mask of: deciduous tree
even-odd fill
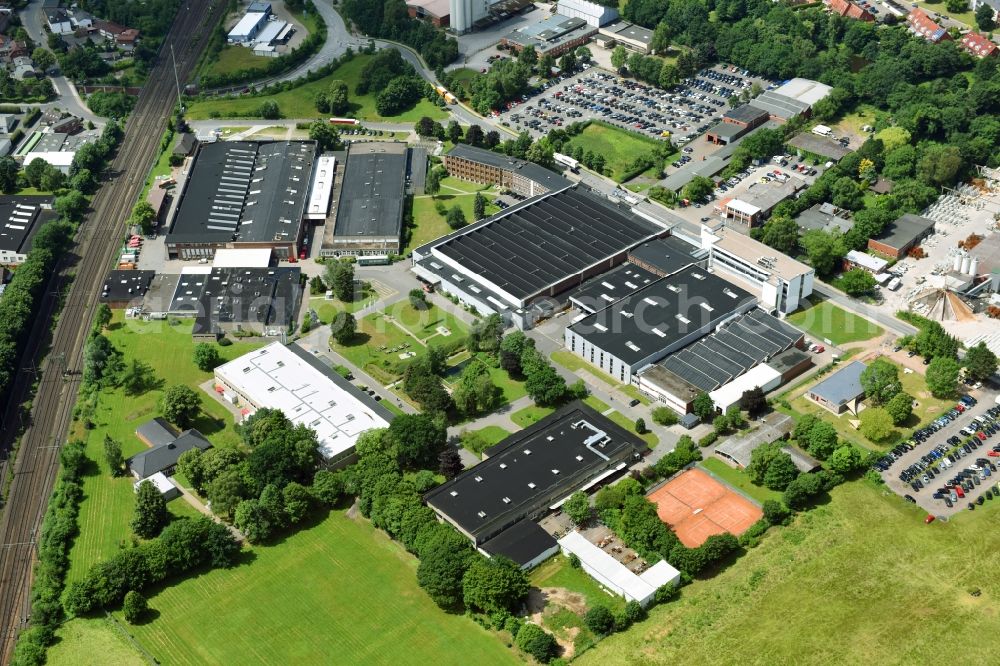
[[[131,525],[133,532],[138,536],[145,539],[150,539],[158,535],[167,522],[167,513],[166,504],[163,496],[153,483],[147,480],[139,484],[134,516]]]

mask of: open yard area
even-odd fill
[[[290,118],[318,118],[328,116],[316,110],[315,99],[317,94],[327,90],[334,80],[343,80],[348,84],[351,109],[348,115],[365,120],[391,120],[395,122],[414,122],[425,115],[438,120],[447,119],[447,112],[428,100],[422,99],[411,109],[397,116],[383,117],[375,111],[375,98],[374,94],[358,95],[354,94],[355,85],[363,68],[371,56],[359,55],[327,76],[294,88],[271,95],[223,97],[189,102],[187,117],[192,120],[220,117],[259,117],[257,110],[264,101],[276,101],[283,117]]]
[[[397,326],[386,320],[383,314],[374,312],[357,321],[357,332],[353,340],[347,345],[341,345],[331,341],[331,348],[379,380],[388,383],[401,374],[403,365],[407,359],[399,357],[403,354],[412,353],[416,355],[422,348],[418,342]]]
[[[468,223],[476,221],[473,212],[475,193],[481,191],[487,202],[485,213],[488,217],[501,210],[492,203],[496,195],[491,187],[465,182],[453,177],[447,177],[441,180],[440,193],[434,197],[427,195],[414,195],[412,213],[413,225],[410,229],[408,241],[403,251],[404,256],[416,248],[451,232],[445,216],[438,212],[436,202],[440,202],[448,210],[457,204],[462,210]]]
[[[653,609],[649,618],[626,632],[607,639],[579,658],[583,665],[718,663],[792,664],[935,663],[952,661],[956,644],[969,646],[986,662],[1000,647],[1000,582],[993,573],[1000,564],[994,529],[1000,507],[996,502],[974,512],[967,512],[947,523],[923,524],[924,512],[880,488],[858,480],[834,489],[829,502],[797,518],[791,526],[770,531],[760,545],[714,576],[684,588],[679,599]]]
[[[603,155],[605,159],[605,173],[620,183],[627,166],[634,161],[636,157],[650,152],[658,145],[658,141],[594,120],[578,135],[571,138],[563,152],[571,154],[578,147],[587,152]]]
[[[840,436],[871,448],[883,448],[886,443],[895,444],[898,436],[889,437],[886,442],[876,445],[865,439],[851,421],[857,422],[858,417],[848,411],[837,416],[805,396],[807,386],[811,386],[818,382],[809,381],[807,385],[796,388],[787,398],[790,402],[793,411],[783,410],[793,415],[810,413],[834,425]],[[899,369],[899,377],[904,391],[914,397],[916,404],[909,420],[896,431],[911,431],[920,424],[936,418],[955,403],[951,400],[941,400],[933,397],[927,389],[924,375],[915,372],[905,373],[902,367],[894,363]],[[868,357],[864,357],[859,360],[866,361]]]
[[[263,56],[254,55],[253,49],[238,45],[224,45],[219,53],[218,58],[206,64],[201,74],[209,76],[229,75],[244,70],[262,68],[270,62],[271,58]]]
[[[879,326],[867,320],[824,300],[807,309],[798,311],[788,316],[787,321],[803,330],[818,342],[827,340],[836,345],[868,340],[883,334],[884,330]]]
[[[395,322],[403,327],[419,340],[427,342],[449,343],[460,338],[465,338],[468,334],[468,327],[455,316],[430,303],[425,309],[417,310],[407,301],[396,302],[387,308],[386,314],[392,317]]]
[[[511,420],[520,427],[525,428],[539,421],[554,412],[554,408],[533,405],[517,411],[510,415]]]
[[[518,658],[501,641],[464,616],[442,612],[416,584],[416,559],[364,520],[355,520],[338,511],[270,547],[254,547],[244,563],[228,570],[211,570],[167,586],[149,597],[156,616],[151,622],[130,628],[140,645],[163,664],[333,663],[344,664],[404,663],[465,664],[518,664]],[[59,653],[70,658],[49,663],[63,665],[83,663],[73,657],[92,653],[109,640],[96,641],[96,632],[74,632],[64,637]],[[104,619],[90,619],[86,624],[106,626]],[[81,636],[80,644],[73,644],[74,636]]]
[[[639,434],[635,432],[635,422],[616,410],[606,416],[627,431],[635,434],[645,441],[650,448],[654,447],[658,444],[659,440],[658,436],[654,433],[650,432]]]
[[[158,400],[167,387],[178,384],[194,387],[210,378],[212,373],[200,371],[194,364],[190,322],[171,326],[166,322],[123,321],[121,311],[116,311],[107,335],[114,347],[123,352],[126,363],[135,359],[151,365],[157,386],[137,396],[126,395],[121,388],[102,392],[93,419],[93,429],[85,430],[79,421],[75,423],[71,435],[86,441],[88,457],[96,463],[83,482],[84,498],[80,506],[80,534],[75,540],[70,555],[71,562],[70,579],[81,576],[90,565],[114,552],[132,534],[129,526],[133,513],[135,496],[131,477],[112,478],[104,460],[103,444],[106,434],[119,441],[126,458],[142,450],[144,446],[134,434],[137,427],[148,420],[159,415]],[[202,402],[202,413],[194,425],[216,446],[235,446],[239,442],[230,413],[217,402],[204,395]],[[259,343],[239,343],[219,348],[220,355],[228,361],[257,347]],[[168,503],[169,512],[178,516],[195,516],[194,509],[180,497]]]

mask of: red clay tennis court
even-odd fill
[[[681,474],[649,495],[649,499],[657,505],[657,512],[662,521],[670,526],[684,545],[690,547],[700,546],[711,535],[727,532],[737,536],[741,534],[763,516],[761,509],[751,502],[701,470],[691,469]]]

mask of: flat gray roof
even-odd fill
[[[874,240],[898,249],[911,244],[926,234],[929,230],[933,229],[935,224],[934,220],[913,214],[907,213],[896,220],[887,224],[880,234]]]
[[[53,196],[18,196],[0,196],[0,249],[25,255],[30,249],[33,238],[39,229],[47,222],[58,216],[51,208]]]
[[[407,148],[406,143],[378,142],[352,144],[348,152],[345,175],[337,207],[334,236],[340,238],[397,237],[401,234],[407,164]]]
[[[867,367],[862,361],[853,361],[831,375],[807,391],[822,398],[833,405],[842,405],[864,393],[860,380],[860,376]]]

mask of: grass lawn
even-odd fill
[[[731,663],[779,664],[942,663],[953,660],[955,645],[974,645],[984,656],[1000,650],[1000,581],[993,573],[1000,564],[994,528],[1000,508],[996,500],[985,508],[959,514],[948,523],[923,524],[924,512],[889,492],[858,481],[833,489],[830,502],[798,517],[792,525],[769,532],[762,544],[710,578],[684,588],[679,599],[653,609],[649,618],[623,634],[613,635],[579,658],[580,664],[605,666],[622,664]]]
[[[639,390],[636,386],[629,384],[620,386],[619,390],[634,399],[637,399],[642,405],[651,405],[651,400],[639,391]]]
[[[374,121],[389,120],[396,122],[414,122],[425,116],[438,120],[447,119],[447,112],[428,100],[422,99],[411,109],[396,116],[382,117],[375,111],[375,96],[371,94],[359,96],[353,93],[362,69],[372,56],[359,55],[327,76],[291,89],[270,95],[222,97],[199,101],[190,101],[187,116],[191,120],[205,119],[215,117],[259,117],[256,110],[264,101],[271,100],[277,103],[283,116],[287,118],[318,118],[327,116],[315,108],[315,98],[318,93],[325,91],[333,80],[343,80],[349,86],[351,109],[348,115],[361,119]]]
[[[494,368],[490,367],[489,371],[490,377],[494,384],[501,388],[505,402],[509,403],[527,395],[524,385],[524,381],[517,380],[511,378],[506,371],[498,367]]]
[[[489,425],[477,430],[468,431],[468,432],[477,434],[481,437],[482,449],[478,446],[464,446],[469,450],[478,455],[482,455],[482,451],[498,443],[512,434],[505,429],[499,426]]]
[[[802,329],[818,341],[830,340],[832,344],[839,345],[847,343],[868,340],[884,334],[884,330],[879,326],[839,307],[828,301],[822,301],[807,309],[798,311],[788,316],[788,322]]]
[[[451,232],[451,229],[447,223],[446,218],[438,213],[435,207],[433,198],[428,195],[419,195],[414,197],[412,209],[413,225],[409,230],[408,243],[401,254],[407,255],[414,249]]]
[[[332,348],[349,360],[356,366],[364,370],[383,383],[389,383],[401,373],[404,360],[399,358],[399,354],[409,351],[419,354],[423,348],[403,330],[385,319],[383,314],[375,312],[364,317],[358,321],[357,335],[349,345],[339,345],[331,340]],[[379,349],[383,347],[390,349],[406,346],[403,351],[390,352]]]
[[[637,435],[646,442],[650,448],[655,447],[659,441],[658,437],[655,433],[649,432],[642,434],[635,433],[635,422],[619,412],[615,411],[607,415],[608,418],[626,430]]]
[[[623,608],[625,602],[621,597],[609,593],[602,589],[596,581],[581,569],[577,569],[571,566],[567,557],[559,554],[540,565],[529,573],[529,582],[534,586],[539,588],[554,587],[563,588],[572,592],[580,594],[585,598],[588,608],[600,604],[613,609]]]
[[[918,373],[904,373],[901,365],[895,364],[899,370],[899,377],[904,391],[914,397],[917,403],[910,420],[897,430],[897,434],[878,444],[874,444],[865,439],[850,421],[859,419],[848,411],[838,417],[804,396],[804,386],[796,388],[789,400],[792,408],[796,414],[811,413],[834,425],[840,436],[871,448],[885,448],[885,444],[895,444],[901,434],[916,428],[920,424],[936,418],[954,404],[954,400],[942,400],[934,398],[927,389],[924,376]]]
[[[545,417],[554,412],[555,408],[533,405],[514,412],[509,418],[519,426],[525,428],[535,423]]]
[[[860,104],[850,113],[843,116],[840,120],[835,123],[830,123],[831,128],[839,135],[846,133],[850,133],[859,136],[866,136],[866,132],[862,132],[861,128],[866,125],[874,126],[879,115],[884,114],[873,106],[866,104]]]
[[[104,618],[82,619],[77,618],[64,623],[58,631],[59,640],[48,649],[47,656],[47,663],[54,666],[104,666],[108,664],[119,666],[143,666],[147,663],[141,654],[121,633],[110,620]]]
[[[602,413],[609,409],[609,405],[601,400],[592,395],[589,395],[582,401],[596,411]]]
[[[333,321],[338,312],[346,311],[353,313],[370,305],[377,296],[373,294],[351,302],[344,302],[335,298],[327,300],[325,295],[309,296],[310,307],[316,310],[321,322],[328,324]]]
[[[638,156],[651,152],[658,144],[656,140],[606,124],[594,121],[590,123],[580,134],[571,138],[563,152],[570,155],[579,146],[586,152],[603,155],[605,159],[605,172],[616,181],[620,181],[627,166]]]
[[[520,664],[514,652],[466,616],[442,612],[416,584],[417,561],[400,546],[362,520],[353,520],[337,511],[311,527],[304,528],[271,547],[254,547],[246,563],[230,569],[208,571],[168,586],[151,595],[150,605],[159,615],[149,623],[129,628],[139,643],[161,663],[177,664],[302,663],[371,664],[375,663]],[[69,655],[92,651],[90,644],[66,645]]]
[[[710,456],[699,464],[717,477],[760,503],[770,499],[780,501],[782,494],[764,487],[754,485],[743,471],[735,469],[716,457]]]
[[[88,458],[95,462],[95,467],[83,480],[84,497],[80,507],[81,534],[75,539],[70,555],[71,563],[70,580],[80,577],[90,565],[114,552],[121,542],[131,537],[130,524],[134,508],[134,492],[131,477],[112,478],[103,457],[103,442],[106,434],[118,440],[126,458],[144,449],[134,433],[138,425],[160,414],[157,405],[164,388],[178,384],[194,387],[210,378],[212,374],[198,370],[192,360],[194,344],[190,336],[191,324],[186,322],[173,327],[164,322],[123,322],[121,311],[116,311],[107,336],[115,347],[123,352],[125,361],[137,359],[150,365],[162,386],[137,396],[128,396],[120,389],[101,392],[92,430],[84,430],[79,422],[75,422],[70,436],[85,440]],[[236,446],[240,441],[233,427],[231,414],[221,404],[203,395],[202,414],[195,426],[217,446]],[[218,348],[222,357],[228,361],[261,345],[236,342],[232,346]],[[169,512],[177,516],[193,516],[195,510],[182,499],[178,498],[168,503]]]
[[[243,70],[261,68],[271,61],[269,57],[253,55],[253,49],[237,45],[224,45],[219,53],[218,57],[213,62],[207,63],[202,74],[209,76],[228,75]]]
[[[469,331],[467,326],[455,316],[431,303],[424,309],[416,311],[407,299],[393,304],[386,311],[396,322],[421,341],[430,341],[444,343],[467,336]],[[447,334],[438,331],[439,328],[447,329]]]
[[[610,376],[594,367],[578,356],[566,350],[558,350],[553,352],[550,356],[552,360],[570,371],[575,372],[582,369],[601,380],[613,388],[619,386],[620,382],[616,381]]]

